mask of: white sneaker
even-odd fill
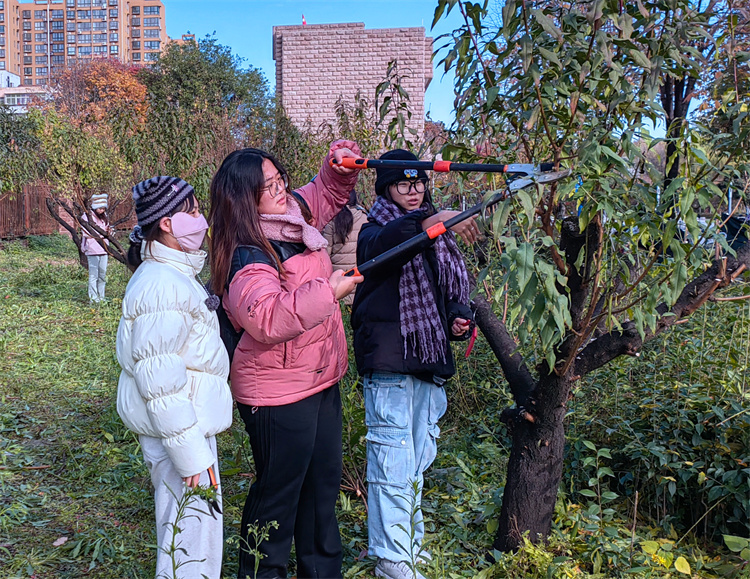
[[[427,579],[418,570],[412,571],[407,563],[403,561],[399,562],[395,562],[380,558],[377,562],[375,569],[375,576],[387,579]]]

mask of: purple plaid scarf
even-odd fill
[[[406,358],[407,346],[424,363],[445,362],[446,337],[432,289],[425,270],[423,253],[420,253],[403,267],[399,284],[400,300],[399,307],[401,334],[404,340],[404,355]],[[448,232],[437,238],[434,248],[438,264],[438,282],[450,301],[468,305],[470,291],[467,271],[462,256],[452,233]],[[404,215],[400,207],[380,195],[376,200],[369,214],[382,227],[387,223]],[[418,209],[423,211],[430,208],[426,203]]]

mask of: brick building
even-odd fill
[[[5,70],[21,76],[23,85],[46,85],[70,60],[103,57],[117,58],[126,63],[147,64],[157,59],[167,41],[164,3],[159,0],[0,0],[0,71]]]
[[[385,79],[388,63],[396,58],[403,88],[409,93],[413,128],[422,134],[424,127],[424,93],[433,77],[432,56],[432,38],[426,37],[424,28],[365,29],[364,23],[279,26],[273,27],[273,56],[276,63],[276,95],[295,125],[315,127],[334,120],[334,103],[340,97],[352,102],[358,90],[374,104],[376,87]]]

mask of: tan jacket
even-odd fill
[[[356,261],[357,239],[361,228],[367,221],[367,214],[360,206],[348,206],[344,208],[351,212],[353,217],[353,228],[343,244],[339,242],[334,242],[333,237],[333,223],[329,222],[323,230],[322,233],[328,242],[327,250],[331,258],[332,265],[334,270],[342,270],[346,271],[356,266]],[[347,296],[342,300],[346,305],[352,305],[354,297],[354,292]]]

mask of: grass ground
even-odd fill
[[[116,387],[119,372],[114,345],[122,298],[128,276],[124,267],[110,260],[107,290],[110,301],[96,308],[89,305],[86,293],[86,272],[78,266],[73,245],[58,235],[5,243],[0,253],[0,578],[152,578],[155,554],[150,482],[135,435],[125,429],[115,411]],[[694,577],[721,577],[717,565],[728,562],[727,553],[689,538],[679,547],[665,525],[645,520],[636,537],[629,530],[630,502],[623,501],[617,509],[602,509],[603,496],[589,502],[568,500],[577,490],[588,447],[581,437],[606,436],[598,421],[613,420],[612,392],[603,388],[580,397],[580,403],[604,407],[604,414],[572,412],[570,463],[550,545],[544,549],[530,546],[491,565],[484,560],[497,524],[508,438],[496,417],[510,402],[491,357],[481,343],[468,363],[462,362],[449,394],[450,404],[436,462],[427,479],[423,505],[433,562],[426,574],[431,577],[686,577],[675,568],[676,553],[690,561]],[[373,562],[363,556],[366,548],[366,511],[359,489],[363,488],[364,431],[360,387],[351,371],[342,384],[345,424],[345,473],[339,504],[339,517],[345,552],[345,577],[371,577]],[[225,512],[225,577],[235,577],[239,519],[253,471],[247,439],[237,415],[232,428],[219,437]],[[595,377],[601,383],[633,384],[633,370],[623,365],[609,374]],[[747,368],[747,354],[736,351],[734,368]],[[659,349],[642,361],[658,367]],[[750,333],[746,318],[740,319],[738,332]],[[735,577],[744,568],[742,562],[733,561]],[[615,401],[626,401],[633,395],[624,390]],[[658,545],[652,554],[648,540]]]

